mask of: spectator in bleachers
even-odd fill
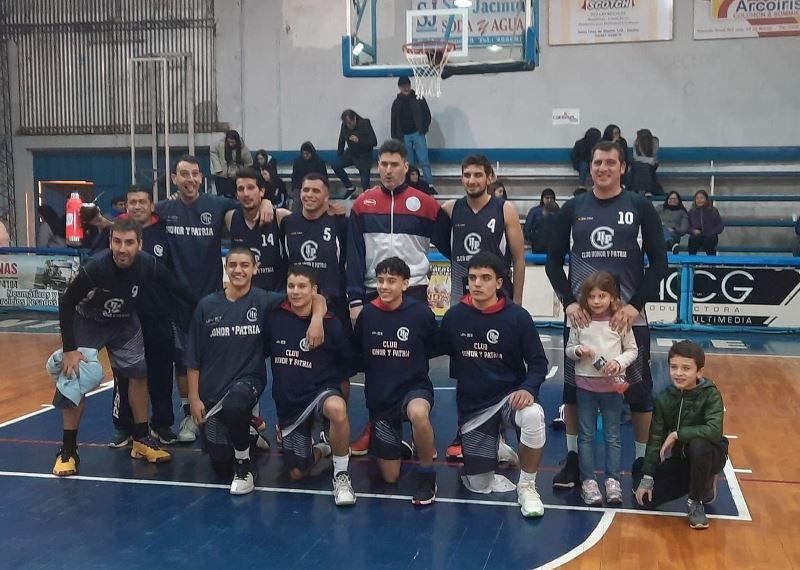
[[[345,199],[352,197],[357,192],[344,168],[355,165],[359,172],[362,191],[371,188],[370,180],[371,168],[373,161],[373,149],[377,144],[377,139],[370,120],[362,117],[350,108],[341,113],[342,122],[338,141],[337,158],[332,165],[332,169],[345,186]]]
[[[392,138],[403,142],[409,153],[409,162],[417,164],[421,167],[424,178],[429,185],[433,186],[433,182],[426,137],[432,119],[430,110],[426,100],[422,97],[418,98],[411,86],[410,78],[404,76],[399,78],[398,83],[399,92],[391,107],[390,125]]]
[[[41,205],[38,209],[42,222],[37,234],[37,247],[44,248],[51,248],[64,247],[67,245],[65,232],[66,234],[65,220],[59,216],[51,206],[47,205]]]
[[[640,129],[637,133],[636,139],[634,143],[633,154],[633,162],[642,162],[650,165],[657,169],[659,164],[658,159],[659,141],[658,137],[653,136],[649,129]]]
[[[8,230],[4,222],[0,219],[0,247],[10,247],[10,235]]]
[[[609,124],[605,129],[603,133],[602,140],[615,142],[623,149],[626,162],[630,163],[629,156],[629,148],[626,139],[621,134],[621,129],[616,124]]]
[[[663,227],[666,249],[674,254],[679,253],[681,237],[689,232],[689,216],[679,194],[673,190],[667,196],[663,204],[659,209],[659,215],[661,219]]]
[[[227,130],[223,139],[212,145],[210,153],[211,165],[217,194],[230,197],[235,196],[235,181],[236,171],[240,168],[253,165],[253,158],[250,152],[244,144],[240,135],[236,130]]]
[[[111,214],[113,218],[115,218],[122,214],[126,213],[126,197],[122,196],[118,196],[113,199],[111,205],[112,209]]]
[[[713,205],[706,190],[698,190],[694,196],[694,203],[689,213],[690,234],[688,244],[689,254],[695,255],[701,247],[709,255],[716,255],[716,250],[718,243],[718,236],[724,231],[724,224],[718,211]]]
[[[264,183],[265,193],[265,197],[270,200],[275,208],[282,208],[286,206],[287,198],[287,193],[285,183],[278,174],[275,162],[268,163],[260,168],[260,174]]]
[[[658,165],[657,159],[658,141],[648,129],[641,129],[637,133],[633,151],[633,160],[628,163],[625,178],[625,185],[627,190],[639,193],[647,197],[655,195],[659,196],[664,194],[663,188],[658,179],[656,172]]]
[[[535,223],[543,214],[544,206],[549,203],[555,203],[555,193],[552,188],[545,188],[540,195],[540,204],[531,208],[527,213],[525,222],[523,228],[523,233],[526,240],[530,243],[532,242],[532,234]]]
[[[582,139],[576,141],[571,152],[571,160],[573,167],[578,173],[579,186],[585,186],[589,177],[589,167],[591,159],[591,152],[595,144],[601,140],[601,134],[598,128],[590,128],[585,133]]]
[[[410,186],[424,192],[429,195],[433,195],[436,194],[435,189],[428,184],[421,175],[419,167],[414,166],[410,166],[406,178],[406,183]]]
[[[559,208],[558,204],[554,202],[550,202],[543,205],[542,215],[537,218],[532,229],[530,239],[531,249],[532,253],[547,253],[551,237],[553,233]]]
[[[800,218],[796,213],[793,217],[795,233],[792,250],[793,256],[800,256]]]
[[[274,156],[270,155],[267,151],[263,149],[259,149],[255,155],[255,166],[261,171],[265,166],[272,165],[277,171],[277,162]]]
[[[317,173],[327,178],[327,168],[323,159],[318,155],[314,146],[309,140],[301,144],[299,156],[294,160],[292,172],[292,185],[289,198],[292,202],[292,211],[300,211],[300,207],[298,198],[303,179],[310,173]]]
[[[495,178],[495,180],[489,184],[488,188],[488,192],[492,194],[495,197],[502,200],[508,200],[508,196],[505,185],[504,181]]]

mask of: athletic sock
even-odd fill
[[[636,441],[634,442],[635,446],[635,459],[637,459],[641,458],[645,456],[646,448],[646,442],[644,443],[638,442]]]
[[[140,423],[134,423],[133,429],[133,433],[134,439],[139,440],[145,438],[149,435],[149,431],[148,422],[144,422]]]
[[[247,449],[243,450],[234,449],[234,456],[236,460],[249,460],[250,458],[250,453],[249,446]]]
[[[349,465],[349,455],[340,456],[334,455],[332,457],[333,469],[334,475],[335,475],[341,472],[347,472]]]
[[[520,486],[524,483],[530,482],[535,485],[537,472],[530,473],[520,469],[519,484]]]
[[[77,429],[73,430],[68,430],[64,429],[63,432],[63,440],[62,449],[65,451],[77,451]]]
[[[568,452],[578,452],[578,435],[566,434],[566,440],[567,448]]]

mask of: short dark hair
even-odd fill
[[[256,169],[251,166],[244,166],[237,169],[236,172],[236,178],[237,182],[240,178],[251,178],[256,181],[259,188],[264,188],[264,179],[261,175],[261,171]]]
[[[397,256],[394,256],[384,259],[377,264],[375,271],[375,276],[385,273],[398,276],[404,279],[410,279],[411,274],[410,269],[406,262]]]
[[[249,256],[254,265],[257,263],[254,252],[250,249],[246,247],[239,246],[235,246],[230,249],[225,257],[226,263],[232,254],[243,254]]]
[[[352,119],[357,119],[358,115],[354,110],[350,109],[345,109],[341,114],[341,120],[344,121],[346,117],[347,118]]]
[[[139,185],[131,185],[126,192],[126,196],[125,200],[127,199],[127,195],[134,193],[143,193],[147,195],[150,202],[153,202],[152,190]]]
[[[115,204],[119,202],[125,202],[126,200],[126,196],[117,196],[111,199],[112,204]]]
[[[178,164],[182,162],[186,162],[195,165],[200,166],[199,162],[195,156],[186,154],[176,160],[173,166],[173,173],[177,173]]]
[[[504,180],[498,179],[488,185],[487,190],[490,194],[495,194],[497,190],[501,190],[504,197],[508,200],[508,194]]]
[[[115,232],[122,233],[132,231],[136,233],[137,241],[141,241],[142,237],[142,228],[139,223],[129,218],[122,218],[124,219],[117,218],[112,225],[109,234],[110,239]]]
[[[474,268],[488,268],[492,270],[499,279],[507,280],[508,268],[504,260],[495,254],[487,251],[481,251],[471,257],[467,264],[467,270]]]
[[[698,369],[704,368],[705,362],[705,354],[702,348],[697,344],[688,340],[684,340],[679,342],[674,343],[669,350],[668,355],[668,361],[672,359],[675,356],[693,359]]]
[[[485,155],[472,154],[466,156],[463,160],[461,166],[462,174],[467,166],[477,165],[483,169],[487,176],[490,176],[493,170],[491,163]]]
[[[330,190],[330,185],[328,177],[319,173],[313,172],[308,174],[302,179],[301,184],[301,189],[307,180],[308,181],[317,180],[322,182],[326,189]]]
[[[291,275],[304,277],[308,278],[312,285],[317,285],[319,272],[314,268],[304,264],[297,263],[290,266],[287,272],[287,277]]]
[[[394,153],[398,154],[405,160],[407,159],[408,153],[404,143],[396,139],[387,139],[380,147],[378,153],[379,158],[382,154],[390,153]]]
[[[590,157],[593,160],[595,152],[599,150],[600,151],[608,152],[609,151],[616,150],[619,158],[620,163],[626,163],[626,159],[625,152],[621,145],[613,141],[602,140],[596,143],[592,149]]]

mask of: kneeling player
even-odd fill
[[[443,319],[441,333],[451,356],[451,376],[457,380],[456,400],[462,436],[464,469],[463,482],[470,491],[484,493],[492,492],[500,433],[511,426],[515,429],[519,442],[520,478],[517,486],[518,500],[524,517],[536,517],[544,515],[544,507],[535,485],[535,481],[545,442],[544,412],[537,400],[539,389],[546,377],[548,363],[539,337],[529,313],[502,294],[501,290],[507,270],[504,262],[494,254],[482,252],[472,257],[468,264],[468,279],[470,294],[448,310]]]
[[[333,452],[333,487],[335,503],[340,506],[354,504],[356,500],[348,470],[350,428],[346,404],[339,387],[341,379],[348,369],[350,350],[341,323],[328,312],[324,321],[324,342],[318,346],[310,346],[306,340],[306,332],[312,311],[312,301],[317,289],[315,270],[305,265],[294,265],[288,270],[287,293],[288,301],[272,314],[270,321],[270,350],[272,359],[273,383],[272,393],[276,406],[282,439],[284,460],[292,480],[303,478],[321,458]],[[312,431],[315,423],[324,419],[330,420],[330,445],[323,443],[312,445]]]
[[[252,287],[252,279],[258,268],[253,252],[245,248],[232,248],[225,260],[225,270],[229,279],[228,287],[201,300],[194,314],[190,328],[185,357],[188,372],[190,405],[193,419],[199,425],[204,425],[205,446],[217,474],[224,477],[233,475],[230,494],[245,494],[253,491],[255,474],[251,466],[249,447],[251,411],[266,387],[266,364],[268,319],[271,311],[285,299],[284,295]],[[317,296],[314,303],[314,316],[309,327],[309,346],[322,342],[322,317],[327,309],[323,298]]]
[[[418,484],[412,500],[415,505],[427,505],[434,502],[436,493],[436,474],[433,468],[434,436],[429,416],[433,403],[433,389],[429,374],[428,358],[434,355],[432,350],[436,329],[435,317],[428,306],[412,298],[405,298],[403,292],[409,287],[410,267],[398,257],[390,257],[376,264],[376,272],[378,298],[365,306],[355,323],[353,339],[364,365],[366,403],[373,426],[371,450],[378,458],[378,464],[385,482],[394,483],[399,479],[403,446],[402,441],[402,423],[407,420],[411,423],[414,442],[419,456]]]

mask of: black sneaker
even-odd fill
[[[580,485],[580,476],[578,458],[578,454],[573,451],[569,451],[566,458],[563,468],[553,477],[553,487],[569,489],[573,488],[577,485]]]
[[[435,472],[431,472],[429,473],[418,473],[418,477],[417,488],[412,499],[412,503],[417,506],[429,505],[434,503],[437,489]]]
[[[150,429],[151,436],[157,440],[161,443],[165,445],[169,445],[174,443],[178,440],[178,436],[172,431],[170,427],[161,427],[151,426],[151,431]]]
[[[698,501],[694,501],[689,498],[688,503],[687,518],[692,529],[707,529],[709,525],[707,517],[702,503]]]
[[[122,448],[128,446],[132,441],[132,435],[131,431],[122,428],[116,427],[111,439],[108,444],[108,447],[113,448]]]

